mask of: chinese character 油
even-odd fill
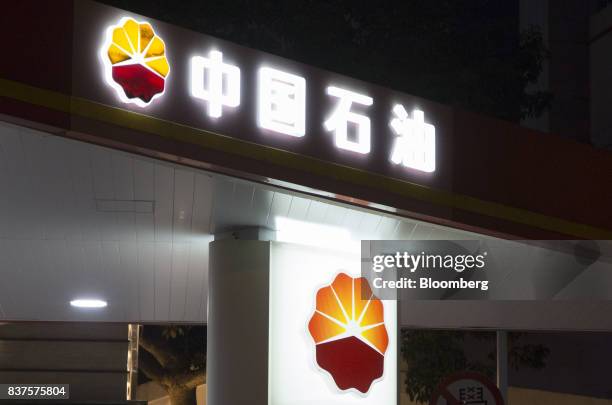
[[[402,105],[398,104],[392,109],[395,116],[391,121],[390,125],[393,130],[398,136],[395,140],[390,159],[395,164],[401,164],[405,166],[426,172],[431,172],[435,171],[436,162],[435,137],[435,126],[424,122],[424,112],[420,110],[414,109],[412,115],[411,119],[405,109]]]

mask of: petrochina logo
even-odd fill
[[[163,94],[170,69],[166,55],[164,41],[157,35],[150,24],[146,22],[139,22],[131,18],[123,17],[117,25],[110,26],[107,30],[105,42],[101,50],[101,57],[104,63],[105,79],[108,84],[115,89],[119,97],[123,102],[136,104],[141,107],[145,107],[153,100]]]
[[[308,327],[316,346],[316,360],[319,367],[329,373],[340,390],[355,389],[364,394],[368,392],[375,381],[383,376],[384,368],[384,357],[389,341],[384,321],[384,311],[383,304],[372,292],[368,281],[364,278],[353,278],[341,272],[330,285],[322,288],[316,293],[316,309],[310,320]]]

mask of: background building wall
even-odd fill
[[[543,0],[537,1],[531,0],[519,0],[519,31],[521,32],[532,27],[538,28],[542,33],[545,46],[549,47],[548,28],[549,0]],[[522,120],[521,125],[530,128],[545,132],[549,132],[549,114],[547,110],[539,117],[532,117]],[[549,88],[549,61],[545,60],[543,65],[543,69],[541,74],[536,83],[528,87],[528,91],[547,91]]]
[[[612,8],[609,4],[599,12],[593,15],[590,20],[590,34],[589,38],[590,54],[591,95],[592,105],[591,111],[592,131],[592,141],[595,146],[612,148],[612,114],[610,113],[612,105]]]
[[[596,11],[598,2],[594,0],[561,0],[552,2],[548,0],[520,0],[520,22],[519,27],[521,31],[533,26],[541,30],[545,45],[550,53],[548,60],[544,62],[544,69],[538,81],[531,89],[551,92],[553,97],[549,110],[540,117],[525,119],[522,124],[528,127],[555,134],[581,142],[590,143],[591,100],[590,95],[592,78],[589,69],[589,19],[592,13]]]
[[[563,0],[551,2],[549,9],[548,38],[550,54],[549,69],[549,84],[553,99],[549,114],[550,118],[550,132],[564,137],[582,142],[589,142],[590,121],[589,112],[590,105],[589,92],[590,81],[589,68],[589,51],[588,46],[589,18],[595,7],[594,0]]]

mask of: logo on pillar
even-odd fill
[[[343,391],[353,389],[366,395],[374,382],[382,378],[384,371],[384,357],[388,346],[389,340],[384,321],[384,309],[382,301],[375,297],[366,278],[353,278],[343,273],[339,273],[331,284],[320,289],[316,294],[316,307],[308,326],[309,331],[315,343],[316,361],[319,367],[330,374],[337,388]]]
[[[155,32],[150,24],[146,22],[138,22],[132,18],[124,17],[115,25],[108,27],[106,34],[105,41],[100,53],[104,66],[104,74],[107,84],[115,89],[120,100],[126,103],[133,103],[141,107],[146,107],[154,99],[161,96],[164,92],[167,78],[171,69],[166,56],[165,43]]]

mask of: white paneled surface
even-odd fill
[[[0,122],[0,319],[40,320],[168,321],[206,322],[207,306],[208,244],[214,233],[252,226],[275,228],[276,218],[281,217],[342,227],[350,231],[356,238],[397,239],[440,237],[447,229],[426,224],[344,206],[246,181],[225,177],[42,133]],[[67,303],[72,299],[85,296],[104,298],[110,305],[102,311],[85,311],[72,309]]]
[[[215,233],[223,233],[247,227],[264,227],[283,232],[280,216],[294,222],[323,224],[349,233],[353,239],[477,239],[483,236],[330,202],[305,195],[163,162],[42,133],[0,122],[0,320],[44,320],[138,322],[206,322],[208,289],[208,245]],[[422,327],[480,327],[541,329],[574,328],[610,330],[610,301],[600,302],[576,301],[527,303],[432,301],[402,303],[401,324]],[[610,285],[610,273],[600,266],[591,268],[567,284],[560,296],[576,296],[575,291],[599,291]],[[109,307],[98,311],[77,310],[69,306],[69,300],[82,297],[103,298]],[[505,278],[506,283],[522,283],[524,275],[518,267]]]

